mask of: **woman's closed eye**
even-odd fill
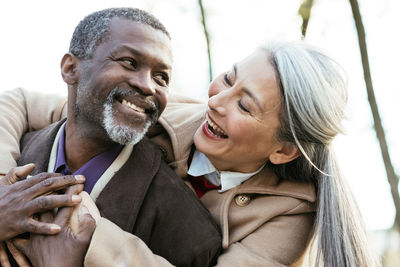
[[[243,104],[242,100],[239,100],[238,103],[239,108],[245,112],[251,114],[250,110]]]
[[[233,69],[226,72],[223,76],[224,81],[228,86],[232,87],[235,83],[237,75],[237,67],[235,63],[233,66]]]
[[[225,83],[229,86],[232,86],[232,82],[229,80],[228,73],[225,73],[224,75],[224,79]]]

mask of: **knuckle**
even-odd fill
[[[43,209],[47,207],[48,206],[48,202],[46,198],[42,197],[41,197],[37,199],[36,202],[36,207],[39,209]]]
[[[15,176],[16,177],[15,171],[16,173],[16,167],[15,167],[11,169],[5,176],[6,183],[9,184],[9,185],[15,183],[12,181],[16,180]]]
[[[75,178],[74,175],[68,175],[64,176],[64,181],[67,183],[71,183],[75,182]]]
[[[26,220],[25,227],[28,230],[26,231],[32,232],[34,233],[38,231],[38,227],[35,223],[35,221],[31,220],[27,221]]]
[[[38,179],[45,179],[47,177],[47,173],[41,173],[37,175]]]
[[[36,184],[42,181],[47,178],[47,177],[46,173],[41,173],[37,174],[33,176],[29,179],[28,178],[28,182],[32,185]]]
[[[12,175],[16,172],[17,168],[18,167],[14,167],[10,169],[9,174]]]
[[[51,186],[53,184],[54,180],[52,179],[46,179],[40,182],[41,186],[46,187]]]

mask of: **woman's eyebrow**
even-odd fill
[[[234,69],[235,78],[237,75],[237,64],[236,62],[233,66],[233,71]]]

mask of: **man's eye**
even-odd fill
[[[124,58],[122,59],[121,60],[121,61],[129,65],[135,69],[137,68],[137,64],[136,60],[129,58]]]
[[[224,76],[224,80],[227,85],[232,86],[232,85],[228,77],[228,73],[225,73]]]
[[[167,75],[161,73],[154,75],[154,78],[156,81],[160,86],[164,86],[164,87],[168,86],[169,82],[169,79]]]
[[[251,112],[242,104],[241,100],[239,100],[238,103],[239,108],[243,110],[244,112],[249,113]]]

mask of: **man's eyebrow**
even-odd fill
[[[145,55],[145,54],[138,50],[128,45],[123,44],[123,45],[117,47],[117,48],[113,50],[116,51],[123,49],[127,50],[131,53],[136,55],[140,57],[144,57]],[[158,64],[161,69],[165,69],[169,70],[173,67],[163,62],[161,62]]]
[[[113,51],[117,52],[121,50],[127,50],[131,53],[139,56],[143,56],[143,53],[142,53],[138,50],[128,45],[123,44],[119,46],[118,46],[113,49]]]

